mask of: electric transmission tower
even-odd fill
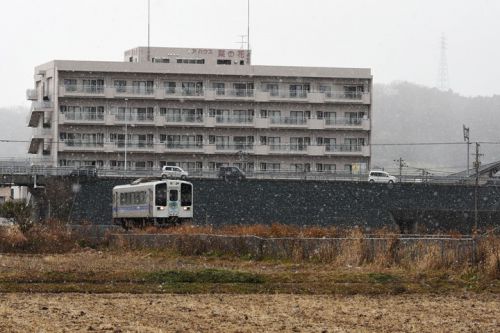
[[[450,89],[450,86],[447,59],[447,42],[446,35],[442,34],[440,42],[440,57],[438,74],[438,78],[437,87],[441,90],[445,91]]]

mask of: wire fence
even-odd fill
[[[179,234],[136,234],[114,233],[108,236],[112,247],[135,249],[169,249],[184,255],[225,254],[240,256],[246,256],[257,259],[273,258],[283,260],[337,262],[348,265],[359,265],[367,263],[380,263],[410,265],[417,262],[436,267],[462,265],[474,263],[478,257],[477,248],[477,240],[469,236],[454,237],[421,235],[403,235],[335,238],[309,238],[291,237],[269,238],[247,235]]]

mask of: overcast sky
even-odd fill
[[[252,64],[345,67],[370,67],[376,84],[403,80],[436,87],[440,54],[440,37],[443,32],[448,40],[447,56],[451,89],[466,96],[500,94],[499,75],[500,46],[498,34],[500,30],[500,0],[356,0],[251,0],[251,47],[253,51]],[[57,0],[12,0],[2,2],[3,7],[0,13],[0,72],[4,78],[0,81],[1,97],[0,106],[26,105],[25,90],[33,86],[33,69],[36,65],[55,59],[122,61],[124,50],[140,45],[147,46],[147,0],[91,0],[79,1]],[[221,48],[239,48],[239,36],[247,32],[247,0],[151,0],[151,46]]]

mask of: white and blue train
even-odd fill
[[[131,184],[115,186],[112,193],[113,197],[112,199],[113,205],[112,211],[113,223],[126,228],[150,225],[165,225],[179,223],[192,220],[193,216],[193,186],[190,182],[179,180],[156,180],[158,181],[139,182],[135,182]]]

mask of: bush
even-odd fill
[[[13,219],[17,223],[22,232],[29,230],[33,224],[30,218],[30,207],[23,201],[17,201],[11,200],[13,201],[8,201],[0,205],[0,216],[3,217]]]

